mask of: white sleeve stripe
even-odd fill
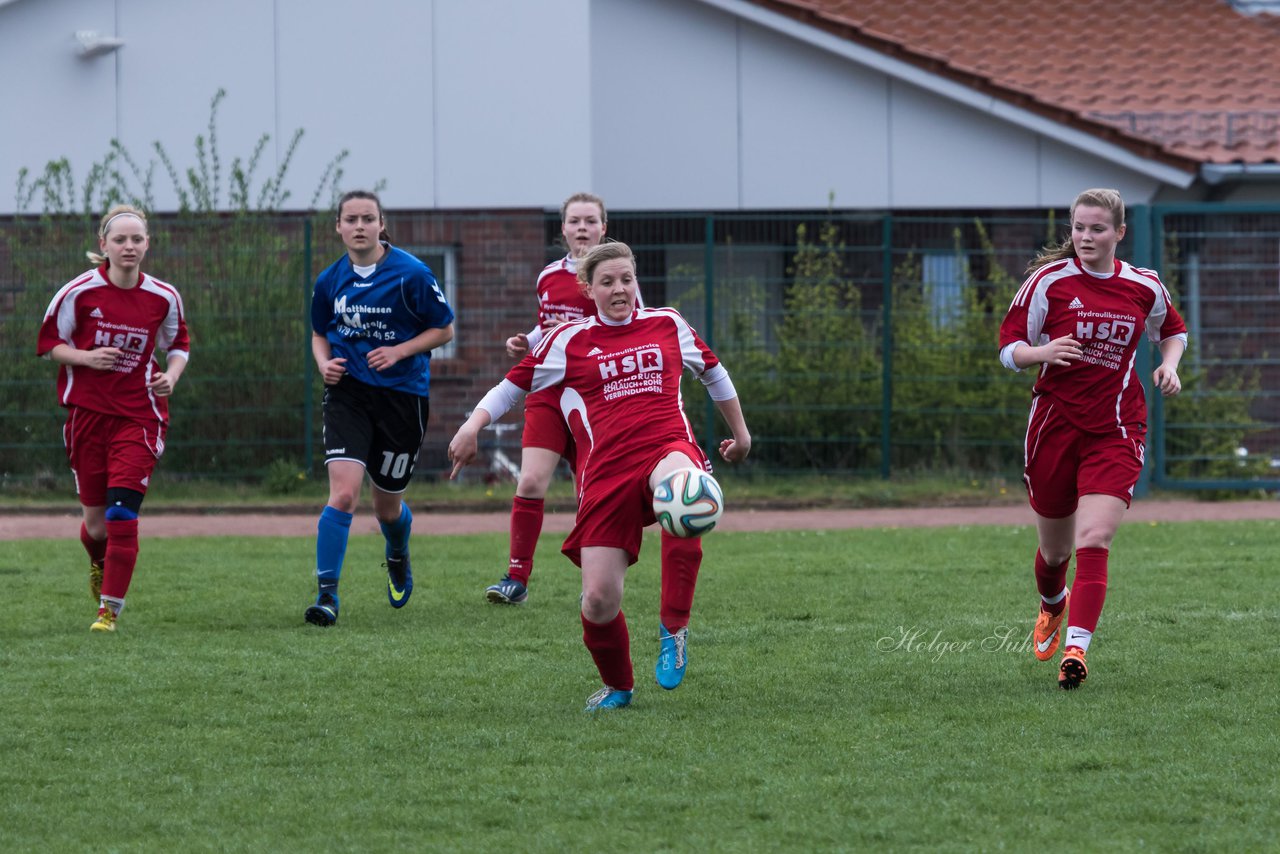
[[[596,323],[594,318],[586,318],[559,325],[547,335],[534,352],[541,357],[541,361],[534,367],[530,391],[537,391],[557,384],[564,380],[567,370],[567,360],[566,349],[573,337]]]
[[[477,405],[476,409],[482,409],[490,414],[491,423],[496,422],[504,415],[520,400],[523,390],[505,378],[500,383],[492,388]]]

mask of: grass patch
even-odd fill
[[[1112,588],[1090,659],[1090,681],[1073,694],[1057,690],[1053,666],[1036,662],[1024,644],[1034,610],[1030,527],[712,534],[699,587],[685,685],[670,694],[653,685],[658,591],[656,537],[629,575],[626,603],[639,686],[633,708],[591,719],[580,708],[598,680],[579,638],[576,571],[556,553],[560,537],[545,536],[527,607],[497,608],[482,599],[506,558],[503,535],[416,537],[414,599],[402,612],[387,606],[379,537],[351,539],[339,626],[323,631],[302,623],[312,593],[312,542],[299,538],[147,540],[119,633],[93,636],[82,552],[76,540],[6,542],[0,563],[7,599],[0,635],[0,821],[7,850],[275,850],[682,850],[1039,849],[1045,839],[1078,839],[1085,849],[1260,850],[1274,844],[1279,748],[1272,732],[1280,701],[1269,685],[1280,624],[1271,569],[1280,523],[1220,522],[1126,526],[1112,551]]]
[[[882,481],[850,476],[774,476],[746,474],[723,465],[715,475],[733,496],[734,507],[880,507],[981,505],[1024,502],[1025,492],[1020,484],[995,477],[962,475],[903,477]],[[268,484],[208,480],[177,480],[160,473],[149,490],[145,506],[148,514],[170,510],[264,508],[317,511],[327,498],[327,481],[322,476],[297,479],[287,491],[270,489]],[[509,511],[516,486],[508,482],[491,483],[414,480],[405,495],[414,510],[465,511]],[[6,483],[0,493],[0,508],[31,510],[78,509],[69,471],[63,481],[35,483]],[[553,482],[546,498],[549,510],[573,511],[575,502],[571,481],[561,477]]]

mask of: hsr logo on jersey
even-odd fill
[[[1075,338],[1079,340],[1093,340],[1108,341],[1125,347],[1132,341],[1136,326],[1132,320],[1111,319],[1098,322],[1077,320]]]
[[[94,347],[112,347],[129,352],[142,354],[146,351],[149,338],[147,334],[134,331],[113,333],[107,330],[99,329],[94,334]]]
[[[635,350],[619,357],[604,359],[598,364],[602,378],[608,380],[624,375],[658,372],[663,371],[663,357],[660,347],[648,347]]]

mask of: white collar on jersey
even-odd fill
[[[634,310],[631,316],[630,314],[626,319],[620,321],[616,321],[609,318],[598,312],[597,315],[598,320],[604,325],[618,327],[629,325],[635,317]]]
[[[1085,267],[1077,258],[1077,265],[1082,272],[1086,273],[1095,278],[1104,279],[1109,279],[1116,275],[1114,262],[1113,265],[1113,270],[1108,272],[1096,272]]]

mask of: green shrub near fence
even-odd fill
[[[314,395],[308,312],[311,281],[306,247],[308,219],[237,215],[226,217],[182,217],[154,231],[145,269],[179,289],[192,335],[192,366],[180,382],[172,417],[181,440],[170,443],[163,463],[167,472],[180,475],[255,479],[276,459],[301,460]],[[64,412],[56,403],[54,391],[55,363],[34,358],[36,333],[43,313],[58,287],[89,265],[83,251],[95,248],[96,217],[44,218],[37,221],[18,220],[4,231],[16,284],[12,310],[0,317],[0,348],[6,363],[3,410],[5,427],[0,445],[0,471],[7,477],[62,478],[67,465],[58,438]]]

